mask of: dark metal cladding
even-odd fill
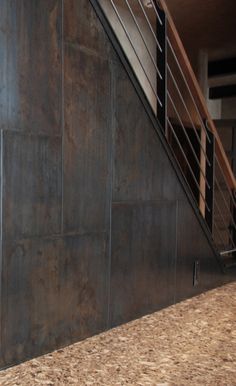
[[[177,251],[176,274],[176,301],[180,301],[188,297],[193,296],[216,286],[225,279],[222,275],[219,264],[215,257],[213,257],[213,250],[204,235],[197,219],[189,203],[186,200],[178,202],[177,229]],[[197,259],[199,262],[199,284],[195,288],[193,285],[193,272],[194,264]]]
[[[147,107],[130,80],[133,76],[125,71],[94,10],[95,0],[1,0],[0,25],[0,54],[3,59],[0,68],[0,85],[1,169],[2,237],[0,269],[0,367],[9,366],[84,338],[118,324],[132,319],[222,283],[230,278],[220,276],[216,258],[205,229],[184,184],[162,139],[156,132]],[[193,288],[193,267],[196,260],[200,261],[199,285]]]
[[[97,17],[95,13],[92,9],[91,4],[89,4],[89,0],[64,0],[64,38],[65,42],[69,42],[96,54],[105,59],[109,59],[108,55],[112,50],[111,45],[102,26],[99,22]]]
[[[65,112],[64,157],[64,231],[78,231],[82,232],[103,231],[108,231],[109,227],[110,193],[110,168],[111,126],[110,68],[108,62],[96,55],[85,52],[77,47],[66,44],[65,49]]]
[[[125,322],[174,303],[175,291],[176,238],[176,202],[164,201],[146,202],[136,202],[114,203],[112,214],[112,249],[111,272],[111,297],[110,322],[112,326]]]
[[[62,55],[61,51],[62,15],[61,0],[9,0],[1,0],[0,31],[0,48],[1,52],[0,83],[1,87],[0,96],[0,117],[1,129],[12,130],[18,130],[36,133],[44,133],[48,135],[61,134],[61,115],[62,111],[61,96],[61,69]]]
[[[49,351],[56,347],[68,344],[102,331],[106,328],[107,312],[107,271],[108,267],[106,235],[95,234],[93,235],[70,236],[48,239],[44,238],[9,241],[3,244],[4,262],[3,282],[2,335],[3,356],[1,364],[8,365]]]
[[[114,115],[115,119],[115,127],[114,170],[113,201],[134,200],[154,200],[161,199],[172,200],[178,198],[184,197],[184,193],[181,187],[174,171],[170,166],[170,162],[157,135],[156,134],[151,121],[148,117],[144,108],[129,80],[125,71],[119,64],[114,67],[115,99]]]
[[[61,153],[61,141],[60,137],[50,137],[24,134],[17,132],[5,131],[2,138],[3,164],[3,220],[4,224],[3,231],[3,235],[4,239],[10,239],[14,240],[23,238],[33,237],[48,236],[60,233],[61,229],[61,215],[62,185],[61,170],[62,166]]]

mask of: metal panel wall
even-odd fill
[[[170,161],[132,84],[115,53],[89,1],[85,0],[1,0],[0,27],[0,52],[3,58],[0,69],[1,186],[1,233],[0,328],[0,367],[8,366],[73,342],[162,307],[223,282],[214,255]],[[192,286],[192,269],[196,256],[201,256],[202,270],[199,287]]]
[[[0,27],[0,49],[4,56],[0,71],[0,118],[2,134],[2,219],[3,227],[1,288],[1,367],[10,365],[89,336],[107,328],[108,283],[111,177],[110,145],[111,141],[110,121],[111,117],[110,96],[111,92],[108,41],[88,1],[34,0],[1,0]]]

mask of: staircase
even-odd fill
[[[204,222],[211,241],[218,254],[222,267],[226,269],[236,265],[236,180],[216,127],[206,107],[206,103],[183,46],[167,6],[164,0],[157,1],[153,0],[90,0],[102,22],[108,34],[135,84],[139,84],[140,88],[136,87],[140,97],[149,108],[149,113],[156,122],[160,132],[167,144],[184,179],[191,199]]]

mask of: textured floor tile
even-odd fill
[[[127,324],[86,340],[4,371],[0,372],[0,382],[1,386],[12,385],[25,385],[119,385],[200,386],[236,386],[236,329],[235,325],[236,309],[236,283],[232,283],[225,286],[206,293]]]

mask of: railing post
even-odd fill
[[[206,197],[205,197],[207,206],[210,210],[210,213],[206,208],[205,215],[205,219],[210,231],[211,231],[212,234],[214,222],[214,188],[215,166],[215,141],[214,136],[211,131],[207,130],[208,136],[209,134],[210,142],[206,140],[206,154],[209,160],[210,164],[209,166],[207,162],[206,163],[206,179],[209,185],[209,188],[206,184]]]
[[[160,17],[160,20],[156,19],[156,32],[158,40],[162,49],[162,53],[157,47],[157,53],[156,57],[157,63],[157,67],[159,68],[162,78],[161,80],[157,73],[157,80],[156,84],[157,88],[157,93],[162,103],[162,107],[157,102],[157,117],[162,127],[166,136],[167,132],[167,20],[165,12],[162,9],[158,1],[159,0],[155,0],[154,3],[158,13]]]

